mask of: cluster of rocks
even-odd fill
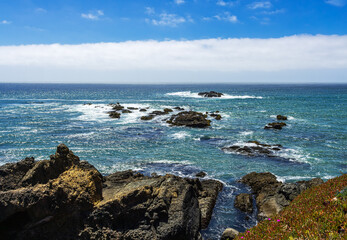
[[[258,219],[263,220],[267,218],[271,218],[275,215],[279,213],[283,208],[289,205],[291,201],[301,193],[307,189],[318,185],[323,183],[323,180],[319,178],[315,178],[308,181],[299,181],[295,183],[284,183],[277,181],[276,176],[268,172],[264,173],[260,173],[252,172],[242,177],[240,181],[241,182],[251,187],[253,195],[245,193],[237,195],[235,199],[234,206],[244,212],[250,213],[254,211],[253,206],[253,197],[254,195],[255,199],[256,205],[258,212]]]
[[[162,110],[164,111],[152,111],[149,115],[145,116],[143,116],[142,115],[141,120],[151,120],[155,117],[158,116],[167,115],[172,112],[173,112],[173,110],[169,108],[165,108],[165,109]],[[182,109],[179,107],[175,107],[177,108],[173,108],[176,109]]]
[[[110,104],[108,105],[112,107],[112,111],[109,111],[108,113],[111,118],[119,118],[121,117],[121,113],[125,114],[130,113],[131,113],[135,110],[137,110],[141,112],[145,112],[148,110],[145,108],[141,108],[141,109],[134,107],[129,107],[125,108],[125,107],[118,103],[114,104]]]
[[[87,161],[82,161],[61,143],[57,148],[55,155],[51,155],[50,160],[36,161],[32,158],[28,158],[16,163],[6,164],[0,167],[0,233],[1,239],[123,239],[165,239],[198,240],[202,239],[200,230],[208,226],[217,197],[223,186],[220,182],[213,180],[204,180],[183,178],[171,175],[150,177],[131,171],[118,172],[104,177],[91,165]]]
[[[281,130],[285,125],[286,127],[286,123],[282,122],[271,122],[273,123],[269,123],[263,128],[266,129],[274,129]],[[287,117],[282,115],[277,115],[276,118],[278,120],[287,120]]]
[[[260,156],[273,157],[277,157],[276,153],[282,149],[282,145],[278,144],[275,145],[263,144],[257,141],[248,141],[248,144],[244,146],[240,145],[234,145],[222,148],[222,150],[227,152],[231,152],[247,156],[255,157]]]
[[[211,91],[209,92],[199,92],[198,95],[200,96],[212,98],[215,97],[222,97],[223,95],[223,93],[215,92],[216,91]]]

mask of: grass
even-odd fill
[[[262,221],[256,226],[237,236],[235,239],[242,240],[257,240],[261,239],[278,240],[282,239],[289,240],[302,240],[347,239],[347,196],[346,192],[347,180],[347,173],[339,177],[331,179],[320,185],[307,190],[294,199],[292,203],[276,216],[274,218]]]

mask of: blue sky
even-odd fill
[[[115,83],[295,83],[347,83],[347,0],[156,0],[0,0],[0,82]]]
[[[184,39],[229,38],[265,38],[289,36],[296,34],[323,34],[328,35],[335,34],[342,35],[347,34],[347,0],[170,0],[166,1],[160,0],[0,0],[0,45],[37,44],[44,44],[55,43],[70,44],[104,42],[116,42],[132,40],[144,40],[151,39],[160,40],[173,39],[177,40]]]

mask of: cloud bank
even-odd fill
[[[174,72],[176,77],[182,79],[190,79],[194,76],[218,75],[226,81],[236,76],[241,79],[258,75],[254,73],[261,73],[269,79],[275,82],[279,73],[298,72],[304,76],[313,71],[330,71],[338,72],[341,79],[347,80],[347,36],[328,35],[296,35],[287,37],[266,39],[213,39],[182,41],[132,41],[116,43],[103,43],[72,45],[63,45],[59,44],[43,45],[0,46],[0,69],[4,73],[0,78],[0,82],[19,81],[35,81],[35,77],[40,78],[44,72],[46,77],[57,70],[65,81],[76,82],[75,74],[80,76],[77,82],[83,82],[83,78],[91,71],[95,72],[95,77],[102,76],[108,78],[106,82],[119,81],[127,81],[127,76],[145,82],[151,79],[160,79],[165,83],[165,73]],[[15,69],[24,69],[31,74],[19,76]],[[64,72],[70,72],[74,72],[74,78],[68,74],[64,77]],[[141,80],[137,73],[146,73]],[[112,78],[112,76],[121,76],[121,78]],[[217,81],[212,79],[211,82]]]

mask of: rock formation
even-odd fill
[[[208,92],[201,92],[197,94],[200,96],[213,98],[211,97],[219,97],[223,96],[223,93],[215,92],[216,91],[212,91]]]
[[[277,157],[276,153],[282,149],[282,146],[278,144],[276,145],[263,144],[257,141],[249,141],[248,143],[243,146],[239,145],[234,145],[222,148],[223,151],[229,152],[233,152],[239,154],[253,157],[260,156],[273,157]]]
[[[210,126],[211,121],[207,119],[207,115],[205,115],[201,113],[193,111],[185,111],[171,116],[171,118],[166,122],[172,125],[179,126],[183,126],[197,128],[204,128]]]
[[[130,171],[118,172],[105,177],[100,174],[94,167],[85,161],[80,161],[65,145],[60,144],[50,160],[36,161],[32,158],[27,158],[17,163],[6,164],[0,167],[0,233],[1,239],[123,239],[177,239],[188,240],[201,239],[200,230],[207,227],[210,220],[217,196],[222,187],[220,182],[212,180],[201,181],[197,179],[183,178],[171,175],[149,177]]]

